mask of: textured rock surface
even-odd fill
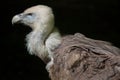
[[[120,80],[120,50],[117,48],[111,45],[110,43],[102,41],[96,40],[95,40],[88,38],[81,34],[78,33],[74,35],[65,36],[63,39],[62,43],[59,47],[55,52],[54,63],[55,63],[52,67],[50,71],[50,74],[51,80]]]

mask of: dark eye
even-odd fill
[[[32,16],[33,14],[34,13],[29,13],[26,15]]]

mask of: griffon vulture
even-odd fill
[[[38,5],[27,9],[24,12],[14,16],[12,20],[12,23],[20,23],[29,26],[31,29],[32,27],[32,32],[31,32],[26,36],[27,48],[30,54],[33,54],[37,56],[47,64],[47,66],[46,67],[49,72],[50,76],[52,80],[119,80],[120,78],[120,59],[119,54],[120,56],[120,50],[117,48],[113,46],[108,42],[97,40],[92,39],[88,38],[83,35],[79,33],[78,33],[74,35],[70,35],[63,37],[62,38],[57,28],[55,27],[54,22],[54,16],[51,8],[47,6],[43,5]]]

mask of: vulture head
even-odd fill
[[[46,24],[52,27],[53,25],[54,27],[54,16],[52,12],[52,9],[50,7],[42,5],[36,5],[38,6],[34,6],[25,10],[24,12],[14,16],[12,20],[12,24],[17,23],[21,23],[32,28],[32,29],[36,29],[40,27],[42,28],[44,24],[44,28],[46,25]]]
[[[40,58],[46,63],[50,62],[50,64],[49,65],[53,64],[53,51],[61,42],[61,37],[59,32],[55,26],[54,25],[54,16],[51,8],[47,6],[43,5],[36,5],[38,6],[34,6],[27,9],[22,13],[15,15],[12,19],[12,24],[16,23],[20,23],[30,27],[31,29],[32,27],[32,32],[31,32],[26,36],[27,48],[30,54],[33,54],[39,57]],[[47,66],[48,69],[50,67],[48,66]]]

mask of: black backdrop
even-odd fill
[[[90,0],[18,0],[2,0],[0,4],[0,53],[0,80],[29,80],[49,80],[48,75],[48,74],[45,69],[45,65],[38,57],[29,55],[26,49],[25,44],[24,36],[32,30],[27,27],[24,27],[20,25],[12,26],[11,21],[12,18],[15,14],[20,13],[25,9],[31,6],[41,4],[47,5],[53,8],[54,13],[55,15],[56,25],[60,30],[62,34],[73,34],[77,32],[78,32],[82,33],[88,37],[107,41],[112,42],[115,46],[120,47],[120,39],[119,34],[120,36],[119,28],[120,24],[119,23],[119,10],[118,5],[119,5],[117,0],[94,0],[96,1]]]

